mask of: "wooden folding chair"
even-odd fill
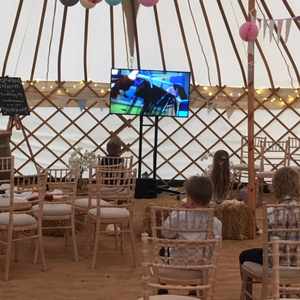
[[[15,203],[14,198],[14,157],[7,157],[5,158],[0,158],[0,174],[10,174],[9,180],[1,180],[1,182],[8,182],[10,185],[9,200],[7,203],[6,212],[3,206],[1,206],[0,221],[0,244],[6,248],[5,263],[5,272],[4,276],[5,280],[9,280],[9,272],[11,263],[13,247],[14,246],[16,252],[16,244],[26,240],[36,240],[36,246],[34,258],[35,263],[38,250],[41,255],[42,261],[42,270],[46,271],[46,265],[42,237],[42,216],[43,204],[46,188],[46,183],[47,177],[45,173],[40,173],[38,176],[38,189],[39,195],[37,199],[29,202],[25,205],[20,206],[19,203]]]
[[[45,201],[43,208],[43,230],[49,230],[65,229],[65,234],[66,242],[67,242],[69,231],[71,231],[72,240],[74,256],[74,260],[77,261],[79,260],[78,253],[76,237],[75,226],[75,210],[74,201],[76,197],[77,186],[78,180],[77,174],[73,172],[69,169],[65,168],[66,169],[47,169],[48,179],[47,185],[49,189],[48,193],[55,190],[59,193],[57,194],[54,192],[52,201]]]
[[[266,183],[271,185],[273,176],[277,170],[281,167],[287,166],[288,160],[288,141],[266,141],[265,146],[262,152],[262,169],[257,172],[257,177],[259,182],[260,190],[262,190],[262,186]]]
[[[288,140],[288,149],[287,151],[288,155],[287,166],[294,166],[300,168],[300,139],[295,137],[289,137]]]
[[[180,236],[182,238],[186,235],[190,235],[195,237],[195,239],[214,239],[214,217],[214,209],[210,208],[196,208],[192,209],[182,208],[172,208],[168,207],[153,206],[151,209],[151,229],[153,237],[168,238],[172,238]]]
[[[118,157],[102,156],[98,155],[98,166],[90,166],[88,170],[89,171],[88,188],[88,197],[81,197],[75,200],[74,203],[77,215],[86,217],[89,210],[96,207],[96,195],[97,191],[96,182],[96,169],[101,168],[107,172],[119,170],[128,170],[132,169],[133,156],[124,156]],[[105,190],[102,190],[102,199],[110,198],[109,196],[118,190],[114,187],[110,186],[111,187],[107,187],[107,193],[105,193]],[[78,217],[76,221],[80,222]],[[84,224],[86,223],[84,220]]]
[[[143,272],[144,294],[139,300],[161,300],[165,299],[180,300],[187,300],[198,299],[209,300],[213,299],[214,293],[216,266],[216,260],[218,245],[218,240],[195,240],[163,239],[154,237],[150,238],[145,234],[142,235],[143,247]],[[170,295],[155,295],[158,289],[167,289]],[[161,249],[169,249],[169,255],[161,255]],[[192,293],[196,296],[187,296]]]
[[[293,300],[300,299],[300,241],[288,241],[284,240],[274,239],[272,241],[272,251],[271,255],[272,261],[272,277],[271,281],[272,287],[272,300]],[[291,284],[291,280],[293,284]]]
[[[263,265],[251,262],[244,262],[241,268],[242,281],[241,292],[241,300],[248,299],[254,299],[251,293],[252,289],[252,284],[262,284],[260,299],[263,300],[267,299],[268,293],[268,287],[271,281],[271,275],[269,267],[269,255],[272,245],[272,238],[278,237],[287,241],[292,240],[300,240],[300,205],[292,203],[291,204],[267,205],[264,208],[264,220],[263,237],[264,241],[263,246]],[[300,282],[298,277],[298,282]]]
[[[101,224],[107,225],[112,224],[116,227],[118,226],[120,231],[121,245],[121,253],[124,252],[125,233],[129,233],[134,266],[136,266],[136,250],[134,229],[133,224],[134,202],[134,197],[136,178],[136,170],[126,169],[113,170],[109,171],[101,166],[96,168],[96,207],[92,208],[88,211],[88,222],[93,225],[94,245],[92,264],[92,268],[96,268],[96,260],[98,252],[99,238],[101,231]],[[105,201],[103,199],[102,201],[103,195],[108,196]]]
[[[240,159],[240,163],[238,164],[234,164],[232,168],[234,172],[239,183],[239,185],[243,183],[248,183],[248,159],[249,155],[248,150],[248,137],[246,136],[242,136],[241,138]],[[263,166],[262,157],[266,141],[266,137],[254,137],[254,153],[255,165],[254,167],[256,172],[262,171],[263,170]]]

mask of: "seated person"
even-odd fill
[[[192,209],[203,208],[208,208],[209,203],[211,199],[213,191],[213,187],[211,181],[208,177],[200,176],[193,176],[186,180],[184,185],[186,190],[187,200],[183,207]],[[186,220],[184,210],[181,215],[179,212],[179,219],[176,214],[172,215],[172,213],[164,222],[166,227],[170,225],[178,227],[178,232],[164,230],[162,233],[165,238],[175,238],[187,240],[197,240],[206,239],[202,232],[197,233],[193,232],[180,232],[181,223],[186,223],[190,219]],[[220,220],[214,217],[213,224],[213,231],[215,239],[222,239],[222,224]],[[204,223],[202,218],[207,218],[207,215],[201,213],[199,215],[198,224]],[[190,221],[194,223],[194,216],[191,211],[191,216]]]
[[[109,166],[110,165],[117,165],[122,163],[123,161],[124,160],[120,157],[122,153],[122,143],[121,139],[117,136],[112,136],[108,143],[107,144],[106,149],[107,147],[107,157],[102,158],[100,164]]]
[[[198,212],[195,219],[195,213],[191,211],[187,213],[184,211],[180,211],[178,218],[178,213],[174,212],[165,220],[163,225],[166,229],[162,231],[163,237],[170,239],[175,238],[185,240],[205,240],[207,237],[205,232],[195,232],[181,231],[181,228],[200,228],[200,226],[207,226],[208,215],[204,212]],[[191,176],[184,184],[188,201],[183,206],[184,208],[193,209],[207,208],[212,197],[213,187],[211,181],[208,177],[200,176]],[[222,224],[220,220],[215,217],[213,219],[213,234],[215,239],[222,240]],[[190,249],[188,249],[182,253],[175,253],[170,249],[166,249],[162,248],[160,252],[160,256],[184,255],[188,255]],[[157,294],[166,294],[169,292],[164,289],[160,289]],[[170,226],[178,228],[178,231],[171,231],[167,230]],[[195,291],[190,291],[189,295],[195,295]]]
[[[284,167],[277,170],[273,177],[272,182],[275,196],[279,204],[286,204],[291,205],[296,204],[300,204],[300,175],[298,171],[294,168],[290,167]],[[263,248],[246,249],[240,254],[239,258],[240,266],[245,262],[253,262],[262,265],[263,263]],[[275,221],[273,210],[272,208],[268,208],[267,215],[269,227],[273,225]],[[286,218],[286,214],[279,214],[279,218],[282,222]],[[295,239],[293,233],[290,233],[290,236],[283,238],[286,239]],[[251,282],[247,287],[248,290],[251,294]],[[291,212],[287,212],[288,215]]]

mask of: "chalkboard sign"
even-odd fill
[[[0,109],[2,114],[11,116],[20,115],[29,115],[29,108],[22,83],[21,78],[11,77],[0,77]]]

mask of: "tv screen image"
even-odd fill
[[[134,69],[112,69],[111,76],[110,111],[110,113],[117,114],[145,115],[146,116],[161,116],[188,117],[189,109],[190,72],[174,71],[140,70]]]

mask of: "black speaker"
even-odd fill
[[[157,196],[157,187],[156,180],[151,178],[138,178],[136,182],[135,198],[156,198]]]

